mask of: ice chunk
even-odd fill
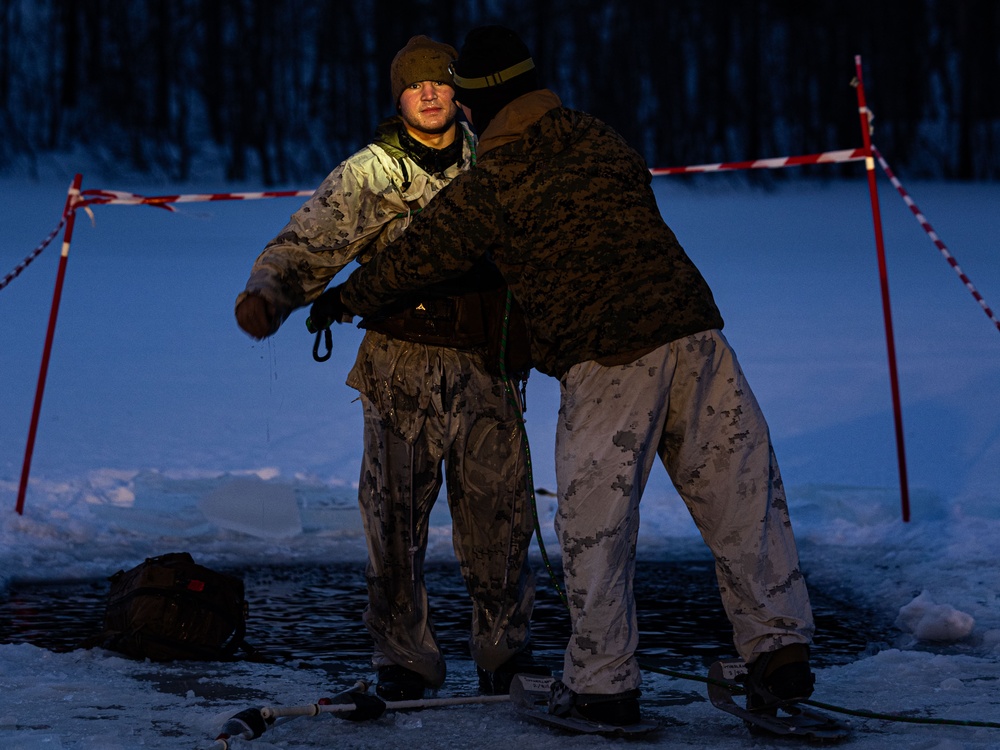
[[[293,536],[303,533],[302,522],[294,491],[290,485],[263,481],[257,478],[235,478],[202,497],[198,502],[198,507],[207,519],[222,528],[242,532],[256,537],[275,538]]]
[[[908,604],[900,608],[896,622],[896,626],[905,631],[911,632],[918,640],[925,641],[954,642],[967,637],[972,631],[975,625],[975,619],[970,615],[945,604],[938,604],[933,601],[928,591],[924,590],[920,595],[915,598]]]

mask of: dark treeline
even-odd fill
[[[989,181],[1000,177],[1000,6],[997,0],[671,0],[632,3],[603,0],[88,0],[0,0],[0,168],[35,163],[49,153],[81,149],[132,169],[184,180],[208,160],[229,180],[258,179],[268,185],[319,177],[369,139],[377,122],[392,111],[387,77],[390,59],[412,34],[424,33],[459,46],[469,28],[498,21],[517,29],[531,46],[545,83],[570,106],[590,111],[612,124],[657,167],[813,153],[862,145],[854,87],[854,55],[861,54],[868,102],[875,115],[874,140],[896,169],[907,176]]]

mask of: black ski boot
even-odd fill
[[[780,706],[809,698],[813,691],[815,679],[809,665],[809,647],[804,644],[791,644],[761,655],[748,665],[748,673],[746,677],[747,707],[751,711],[768,713],[775,716]]]
[[[419,700],[423,698],[427,683],[421,675],[413,671],[397,665],[391,665],[378,668],[378,680],[375,690],[376,694],[384,700],[394,701]]]
[[[606,725],[623,727],[638,724],[641,719],[639,700],[641,692],[637,689],[615,694],[577,694],[561,682],[557,680],[552,684],[549,702],[549,713],[558,716],[566,716]]]
[[[509,694],[511,682],[516,674],[528,674],[542,676],[551,676],[551,670],[547,667],[536,662],[530,650],[527,649],[516,654],[493,671],[489,671],[477,666],[479,681],[479,692],[483,695],[500,695]]]

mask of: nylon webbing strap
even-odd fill
[[[531,57],[505,69],[482,77],[470,78],[465,78],[457,74],[452,66],[452,73],[454,82],[459,88],[468,89],[480,89],[503,84],[507,80],[533,69],[535,65]]]

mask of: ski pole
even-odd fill
[[[227,720],[216,740],[223,750],[231,750],[230,740],[237,738],[250,740],[258,738],[269,728],[280,722],[304,716],[317,716],[321,714],[343,714],[342,718],[353,721],[365,721],[377,719],[386,711],[401,711],[462,705],[496,703],[509,701],[509,695],[466,696],[398,701],[384,701],[378,697],[366,694],[370,683],[360,679],[352,688],[331,698],[323,698],[315,703],[295,706],[271,706],[245,709]]]

